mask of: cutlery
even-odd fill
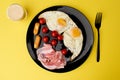
[[[98,39],[97,52],[97,62],[99,62],[100,58],[100,30],[99,30],[101,26],[102,16],[102,12],[98,12],[96,15],[95,22],[95,26],[98,32]]]

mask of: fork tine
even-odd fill
[[[102,14],[102,12],[98,12],[96,16],[95,22],[95,26],[96,25],[100,24],[98,25],[101,26]]]
[[[100,12],[98,12],[96,16],[98,17],[96,19],[97,23],[101,23],[102,17],[102,13]]]

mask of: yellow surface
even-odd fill
[[[120,31],[120,0],[0,0],[0,80],[120,80],[120,52],[120,35],[119,37]],[[26,35],[28,27],[31,21],[37,13],[46,8],[55,5],[65,5],[73,7],[81,11],[86,15],[90,22],[92,26],[94,33],[94,43],[93,48],[89,57],[85,63],[83,64],[78,68],[72,71],[65,73],[55,73],[47,71],[38,66],[31,58],[26,47]],[[7,8],[11,3],[16,3],[20,4],[25,8],[27,9],[28,15],[24,20],[19,21],[15,22],[8,19],[6,13]],[[101,58],[99,63],[96,62],[96,56],[97,36],[97,31],[94,25],[95,14],[99,11],[103,12],[103,15],[102,26],[100,31],[101,35]]]

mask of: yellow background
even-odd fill
[[[120,80],[120,29],[120,0],[0,0],[0,80]],[[55,5],[65,5],[73,7],[79,10],[84,13],[90,22],[92,26],[94,33],[94,44],[90,55],[88,59],[78,68],[72,71],[65,73],[55,73],[47,71],[38,66],[32,59],[30,56],[26,47],[26,36],[27,30],[31,21],[37,13],[46,8]],[[17,3],[22,5],[27,10],[28,14],[26,18],[20,21],[12,21],[7,18],[6,11],[8,7],[8,6],[13,3]],[[101,58],[99,63],[96,62],[96,56],[97,36],[97,31],[94,25],[95,16],[98,11],[101,11],[103,14],[102,25],[100,30],[101,36]]]

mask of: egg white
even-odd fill
[[[70,28],[64,32],[63,37],[64,35],[64,41],[63,39],[64,45],[74,54],[71,56],[71,60],[75,59],[80,53],[82,49],[83,43],[83,37],[82,33],[80,34],[81,35],[75,38],[73,38],[71,34],[71,29],[74,27],[72,27]],[[79,30],[81,31],[80,28]]]

